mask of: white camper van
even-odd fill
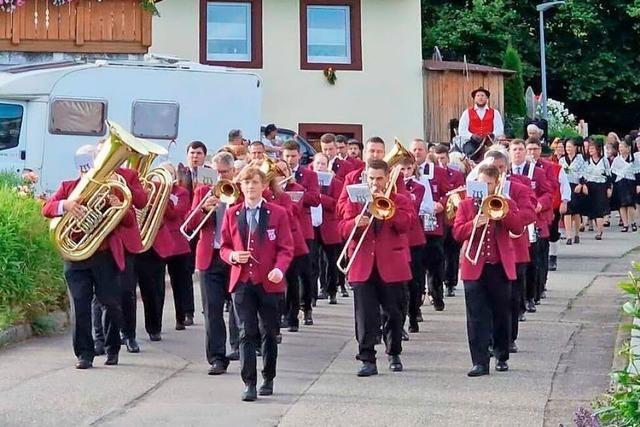
[[[226,144],[230,129],[242,129],[245,138],[259,139],[261,114],[261,80],[256,74],[182,61],[153,58],[143,61],[55,62],[0,68],[0,170],[35,170],[40,176],[41,190],[49,192],[55,189],[61,180],[78,176],[74,164],[74,153],[80,145],[95,143],[106,134],[105,119],[113,120],[137,136],[159,143],[169,149],[169,159],[175,163],[185,160],[186,146],[193,140],[205,141],[211,153]]]

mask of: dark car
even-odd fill
[[[301,164],[306,165],[312,162],[313,158],[316,153],[316,151],[310,143],[304,138],[300,136],[295,132],[291,130],[282,128],[278,128],[277,138],[282,141],[285,142],[289,140],[295,140],[299,145],[301,149]],[[265,126],[261,126],[261,135],[264,136]]]

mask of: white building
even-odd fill
[[[291,129],[313,141],[326,132],[340,133],[362,140],[374,135],[380,136],[390,143],[395,135],[404,142],[424,134],[423,113],[423,69],[421,43],[421,1],[417,0],[163,0],[157,4],[161,17],[154,18],[151,52],[172,55],[207,64],[228,66],[253,70],[263,78],[263,122]],[[335,69],[337,79],[333,86],[324,75],[328,67]]]

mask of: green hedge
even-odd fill
[[[21,183],[21,179],[14,174],[0,172],[0,331],[13,324],[29,321],[44,313],[67,306],[67,299],[61,259],[54,247],[50,238],[48,222],[41,214],[41,202],[32,198],[19,195],[14,188]]]

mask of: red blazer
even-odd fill
[[[216,216],[214,212],[201,229],[199,235],[196,247],[195,258],[196,269],[200,271],[204,271],[208,269],[212,261],[215,254],[214,247],[214,242],[216,225],[215,222]],[[202,185],[197,187],[193,193],[193,198],[189,213],[195,210],[197,206],[208,193],[211,187]],[[187,226],[187,229],[193,230],[203,219],[205,212],[199,209],[195,213],[193,217]]]
[[[287,211],[294,247],[294,258],[303,256],[309,253],[309,249],[303,236],[299,221],[299,212],[301,208],[301,201],[297,202],[293,202],[289,196],[284,192],[275,195],[271,190],[267,189],[262,196],[267,200],[270,201],[282,207]],[[305,189],[298,184],[290,183],[291,191],[302,191]]]
[[[293,242],[286,210],[280,206],[269,202],[263,202],[259,216],[259,224],[255,240],[251,241],[253,253],[260,263],[251,260],[245,264],[231,264],[230,259],[231,251],[246,250],[247,240],[247,225],[244,204],[237,204],[226,210],[222,230],[222,245],[219,253],[223,260],[231,265],[229,291],[233,292],[242,274],[251,272],[255,285],[261,284],[267,293],[281,293],[285,291],[286,285],[284,276],[293,258]],[[283,274],[283,280],[277,283],[270,282],[267,278],[268,274],[275,268],[280,269]]]
[[[426,189],[423,184],[412,179],[412,180],[406,182],[405,185],[413,204],[411,226],[407,234],[408,242],[409,247],[421,246],[425,244],[426,240],[422,221],[419,216],[419,210],[423,200]]]
[[[394,217],[381,223],[378,232],[375,231],[376,223],[372,224],[354,261],[351,269],[348,273],[348,280],[351,285],[365,283],[370,277],[373,271],[374,265],[385,284],[402,284],[412,278],[409,251],[407,240],[403,235],[409,231],[411,224],[412,210],[413,206],[408,198],[401,194],[392,194],[391,198],[396,204],[396,211]],[[348,201],[345,207],[345,216],[340,223],[341,234],[346,238],[351,232],[355,224],[355,219],[360,213],[362,209],[361,205]],[[349,247],[349,256],[353,253],[357,240],[360,236],[356,232],[356,237]]]
[[[509,177],[510,185],[510,190],[509,194],[511,198],[516,204],[519,210],[520,219],[524,225],[522,232],[519,237],[513,238],[512,242],[514,247],[516,263],[526,263],[530,262],[529,249],[530,244],[528,231],[526,225],[533,223],[536,219],[535,207],[537,203],[537,199],[533,191],[530,186],[530,182],[527,177],[520,175]]]
[[[323,212],[323,220],[320,226],[320,234],[323,244],[330,245],[338,244],[342,243],[342,239],[339,228],[339,224],[340,220],[336,210],[338,200],[342,191],[343,181],[336,175],[332,180],[330,185],[327,187],[321,187],[321,193],[320,195]]]
[[[180,228],[190,210],[189,194],[187,190],[174,184],[171,194],[177,198],[177,202],[175,206],[171,200],[167,203],[167,207],[165,211],[163,223],[157,235],[153,248],[160,257],[165,259],[174,256],[191,253],[189,242],[181,232]]]
[[[550,208],[544,211],[546,219],[550,224],[553,220],[554,216],[554,199],[557,193],[559,194],[560,189],[559,176],[559,171],[557,168],[560,166],[554,164],[548,160],[541,158],[537,160],[536,166],[542,168],[544,172],[546,180],[548,184],[551,188],[551,203]]]
[[[432,195],[434,203],[439,202],[445,208],[448,198],[447,193],[452,189],[446,169],[434,164],[429,164],[429,168],[434,168],[433,178],[429,182],[431,186]],[[426,232],[427,237],[430,236],[444,236],[445,213],[445,209],[442,212],[436,215],[437,221],[437,226],[435,230],[430,232]]]
[[[529,182],[536,195],[538,202],[542,205],[542,210],[537,215],[536,225],[540,231],[540,237],[545,238],[549,238],[549,225],[548,212],[552,212],[553,186],[546,178],[544,170],[540,167],[535,167],[532,178]],[[524,169],[523,176],[528,179],[529,167],[532,165],[528,162]]]
[[[127,185],[132,195],[132,205],[131,210],[135,217],[135,208],[140,209],[144,208],[148,201],[148,196],[141,184],[137,171],[120,167],[116,172],[125,179]],[[125,249],[129,254],[136,254],[143,250],[139,226],[136,221],[129,226],[124,226],[118,227],[117,231],[124,243]]]
[[[460,274],[462,280],[477,280],[481,277],[485,262],[485,256],[481,255],[477,264],[474,265],[464,257],[473,228],[473,224],[477,213],[474,198],[467,198],[461,202],[457,211],[453,229],[453,235],[456,240],[464,243],[461,251]],[[495,228],[495,238],[494,247],[498,249],[501,264],[509,280],[516,280],[516,262],[514,250],[509,232],[516,234],[521,233],[524,225],[520,219],[517,205],[512,200],[508,200],[510,210],[506,217],[501,221],[492,224]],[[482,228],[478,228],[470,253],[475,254]],[[492,243],[485,240],[484,248]]]
[[[128,210],[121,223],[107,238],[103,244],[111,253],[120,271],[124,271],[125,267],[125,249],[121,234],[117,231],[123,227],[130,227],[136,224],[136,220],[135,215],[132,210]],[[59,204],[68,199],[70,195],[80,181],[80,178],[72,181],[63,181],[58,189],[47,201],[43,206],[42,213],[46,218],[54,218],[58,216]]]
[[[299,219],[303,235],[306,240],[310,240],[314,239],[314,232],[311,219],[310,208],[312,206],[318,206],[320,203],[320,188],[317,174],[312,170],[299,165],[297,172],[295,174],[295,181],[305,189],[303,198],[302,199],[302,208],[300,211]],[[290,192],[294,190],[286,190]]]
[[[344,218],[344,209],[349,200],[349,196],[346,187],[349,185],[362,183],[362,177],[365,166],[363,161],[360,168],[354,170],[347,175],[344,181],[343,188],[337,203],[337,213],[340,218]],[[403,177],[400,174],[397,179],[396,184],[396,192],[408,196]]]
[[[349,156],[344,160],[348,162],[353,166],[353,170],[360,169],[358,168],[362,168],[365,166],[365,162],[359,158]]]

